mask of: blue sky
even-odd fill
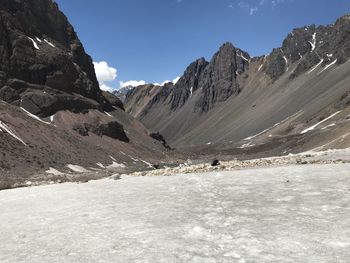
[[[149,83],[161,83],[166,80],[171,80],[181,75],[189,63],[200,57],[204,57],[209,60],[222,44],[227,41],[248,52],[253,56],[269,53],[275,47],[279,47],[286,36],[293,28],[311,24],[329,24],[334,22],[336,18],[350,11],[350,0],[344,0],[87,0],[57,0],[61,9],[68,17],[77,32],[87,51],[96,62],[106,61],[108,66],[104,63],[98,64],[100,79],[103,85],[114,88],[119,88],[121,82],[144,80]]]

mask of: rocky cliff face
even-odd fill
[[[0,5],[0,99],[26,109],[32,113],[43,117],[51,115],[57,111],[66,109],[76,111],[94,108],[109,108],[108,104],[102,95],[96,78],[91,58],[86,53],[73,28],[55,2],[50,0],[1,0]]]
[[[152,99],[147,102],[142,111],[142,115],[146,115],[152,108],[156,104],[162,103],[168,107],[173,112],[180,109],[190,100],[194,100],[193,108],[190,111],[199,113],[208,111],[214,107],[216,103],[226,101],[229,97],[240,94],[241,88],[238,80],[238,76],[246,72],[249,67],[249,54],[235,47],[230,43],[225,43],[213,57],[209,63],[203,58],[198,59],[189,65],[180,79],[175,85],[171,83],[165,84],[163,88],[158,90],[158,94],[153,94]],[[130,112],[136,112],[131,108],[135,107],[134,96],[138,97],[136,105],[145,104],[144,102],[140,103],[140,99],[146,95],[149,91],[150,85],[146,85],[139,87],[128,93],[125,103]]]
[[[122,170],[140,167],[149,167],[149,162],[154,163],[167,157],[167,151],[162,142],[150,137],[150,132],[138,121],[124,111],[123,103],[113,94],[101,91],[95,75],[94,67],[91,58],[87,55],[72,26],[53,0],[0,0],[0,167],[0,190],[2,183],[16,185],[25,178],[31,178],[35,175],[36,180],[45,180],[59,175],[63,181],[79,178],[75,174],[81,172],[95,176],[97,171],[101,175],[113,170]]]
[[[326,113],[321,113],[327,110],[346,109],[348,104],[348,89],[346,83],[348,76],[348,62],[350,58],[350,14],[340,17],[334,24],[326,26],[317,26],[313,25],[295,29],[287,36],[280,47],[273,49],[270,54],[258,57],[252,57],[247,53],[229,43],[224,44],[208,63],[203,57],[190,64],[177,84],[173,86],[160,87],[151,97],[144,100],[140,94],[146,91],[140,88],[130,93],[125,103],[128,111],[138,118],[151,130],[160,131],[167,141],[175,146],[201,145],[225,140],[235,142],[252,133],[258,134],[286,118],[292,118],[292,114],[303,113],[297,124],[291,125],[285,134],[292,132],[294,126],[305,126],[306,121],[324,118]],[[136,96],[139,105],[144,105],[135,114],[133,101]]]
[[[310,70],[315,66],[319,64],[323,67],[333,62],[340,65],[346,62],[350,57],[350,15],[348,14],[338,19],[334,24],[326,26],[321,26],[317,27],[313,25],[301,28],[294,29],[283,42],[282,47],[273,50],[273,51],[268,57],[264,69],[269,76],[274,80],[276,80],[289,70],[293,64],[297,64],[295,69],[291,73],[290,78],[292,79]]]

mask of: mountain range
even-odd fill
[[[100,90],[91,57],[86,53],[72,26],[53,0],[1,0],[0,5],[0,141],[0,176],[11,178],[25,178],[34,174],[43,174],[48,177],[66,173],[97,172],[109,167],[120,169],[130,167],[149,167],[149,162],[161,159],[167,160],[168,152],[162,143],[152,138],[149,131],[138,121],[125,112],[121,101],[114,95]]]
[[[349,132],[350,124],[350,15],[345,15],[331,25],[318,27],[314,25],[296,29],[287,36],[280,47],[265,56],[253,57],[247,52],[229,43],[224,43],[210,61],[200,58],[189,65],[178,82],[161,85],[149,84],[133,88],[128,87],[114,94],[102,91],[99,87],[91,57],[87,54],[73,27],[54,1],[48,0],[1,0],[0,5],[0,154],[0,182],[11,181],[15,185],[22,181],[61,178],[71,181],[80,180],[79,174],[97,179],[112,170],[120,173],[157,167],[175,165],[190,158],[211,158],[215,156],[246,158],[286,154],[317,149],[342,148],[350,146]]]
[[[202,152],[206,150],[236,153],[262,152],[266,153],[281,154],[317,149],[324,149],[350,146],[349,132],[350,102],[350,14],[341,17],[333,24],[325,26],[313,25],[295,29],[284,39],[281,47],[273,49],[269,55],[255,57],[229,43],[223,44],[210,61],[200,58],[189,65],[181,78],[175,85],[169,84],[162,87],[151,85],[138,86],[128,93],[124,104],[126,111],[138,119],[149,129],[160,132],[173,147]]]

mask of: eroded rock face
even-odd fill
[[[205,112],[211,109],[216,103],[225,101],[233,95],[238,95],[241,90],[237,78],[238,74],[244,73],[249,66],[249,61],[250,57],[248,53],[236,48],[230,43],[225,43],[215,55],[205,69],[200,79],[199,85],[202,90],[202,95],[196,103],[196,111],[203,111]]]
[[[112,122],[100,123],[102,122],[88,123],[78,123],[73,126],[73,130],[74,130],[82,136],[89,136],[90,132],[96,135],[101,136],[105,136],[125,142],[129,142],[130,141],[125,132],[123,126],[116,121],[110,121]]]
[[[268,56],[266,65],[264,67],[265,72],[270,76],[272,80],[276,80],[286,72],[290,65],[297,63],[296,69],[291,73],[290,78],[295,78],[311,69],[320,62],[323,67],[335,61],[338,65],[347,61],[350,57],[350,15],[345,15],[337,20],[335,23],[327,26],[317,26],[313,25],[301,28],[294,29],[287,37],[284,41],[281,48],[274,49],[272,53]]]
[[[50,0],[2,0],[0,4],[0,98],[8,102],[25,107],[28,103],[33,105],[27,110],[35,109],[35,114],[44,116],[60,109],[77,110],[95,108],[108,108],[109,104],[102,95],[96,78],[91,58],[85,52],[83,47],[74,30],[63,13],[59,9],[56,3]],[[73,109],[71,103],[64,103],[68,96],[72,100],[79,105]]]

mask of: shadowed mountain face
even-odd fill
[[[23,107],[32,113],[43,117],[51,115],[60,110],[66,109],[80,111],[84,109],[99,108],[108,108],[108,104],[101,94],[90,56],[86,54],[82,45],[73,29],[64,14],[60,12],[56,3],[49,0],[1,0],[0,6],[0,98],[9,103]]]
[[[66,171],[75,172],[69,168],[69,164],[83,166],[83,171],[92,172],[101,171],[108,167],[122,169],[137,168],[150,166],[149,162],[158,162],[167,158],[167,151],[162,142],[150,137],[150,132],[138,121],[124,111],[123,103],[114,95],[100,90],[91,58],[85,51],[72,26],[53,0],[0,0],[0,142],[0,184],[10,178],[16,183],[22,178],[35,174],[39,180],[50,175],[44,172],[49,169],[56,175]]]
[[[334,24],[326,26],[309,26],[293,30],[283,42],[282,46],[273,50],[269,55],[253,58],[247,53],[229,43],[224,44],[208,63],[203,57],[192,63],[175,86],[156,87],[149,85],[137,87],[128,93],[125,103],[126,110],[143,122],[149,129],[160,132],[173,147],[194,147],[216,145],[221,149],[226,147],[231,148],[254,149],[259,145],[271,143],[270,147],[280,147],[277,152],[295,149],[303,150],[323,146],[327,148],[343,146],[339,142],[343,140],[345,145],[349,145],[346,129],[349,125],[347,118],[350,113],[348,108],[350,65],[350,15],[345,15],[337,20]],[[327,119],[309,132],[301,133],[309,126],[315,125],[323,119]],[[281,145],[281,138],[293,142],[289,147]],[[310,136],[308,143],[300,144],[294,142]],[[330,119],[326,118],[340,111]]]

